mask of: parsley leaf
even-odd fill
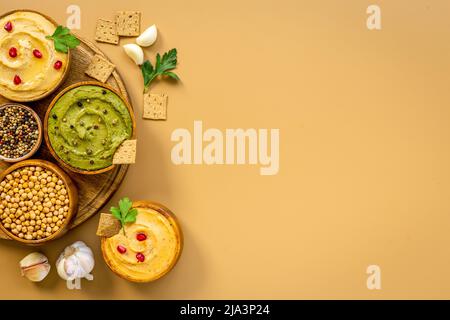
[[[134,208],[130,210],[126,216],[124,222],[127,223],[132,223],[136,221],[136,217],[138,213],[137,209]]]
[[[128,213],[128,212],[132,206],[132,203],[130,199],[126,197],[119,201],[119,206],[121,213],[122,218],[125,219],[125,218]]]
[[[120,209],[116,208],[117,207],[112,207],[110,210],[112,214],[116,219],[120,220],[122,219]]]
[[[148,60],[144,62],[141,68],[144,79],[144,84],[146,88],[148,87],[152,79],[152,75],[154,71],[154,69],[151,63]]]
[[[133,223],[136,221],[136,217],[138,213],[137,209],[133,208],[132,207],[132,202],[129,198],[125,197],[119,201],[119,208],[115,207],[110,207],[110,211],[114,217],[120,221],[123,231],[124,235],[126,235],[124,227],[125,224],[129,223]]]
[[[46,36],[47,39],[52,39],[54,42],[54,44],[56,51],[60,52],[67,53],[69,49],[72,49],[76,47],[80,44],[80,41],[75,36],[71,34],[69,29],[60,25],[59,25],[51,36]]]
[[[145,91],[147,91],[152,81],[159,76],[167,76],[176,80],[180,80],[178,76],[174,73],[170,71],[176,68],[177,64],[177,49],[174,48],[163,54],[162,58],[158,52],[156,59],[155,66],[153,66],[151,62],[147,60],[142,64],[141,69],[143,75]]]

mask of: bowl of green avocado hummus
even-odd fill
[[[45,117],[44,124],[45,141],[52,155],[65,167],[75,172],[86,174],[97,174],[110,170],[114,167],[113,162],[114,153],[123,142],[134,137],[135,120],[131,107],[125,98],[108,85],[92,81],[76,83],[68,87],[58,94],[51,103]]]

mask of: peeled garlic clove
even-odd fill
[[[20,261],[21,274],[29,280],[35,282],[39,282],[43,280],[47,276],[50,271],[51,267],[46,256],[37,252],[35,252],[28,255]]]
[[[143,51],[141,47],[135,44],[125,44],[127,45],[123,45],[123,47],[127,55],[138,65],[139,65],[143,64],[144,60],[144,55]]]
[[[148,28],[136,39],[136,43],[141,46],[143,47],[147,47],[150,46],[156,41],[157,37],[157,29],[155,25],[153,25]]]

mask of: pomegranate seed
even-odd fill
[[[14,83],[15,85],[19,85],[22,81],[20,77],[21,76],[15,75],[14,79]]]
[[[13,26],[11,21],[9,21],[5,24],[4,28],[7,32],[11,32],[13,30]]]
[[[11,47],[9,50],[9,56],[13,58],[17,57],[17,49],[15,47]]]
[[[61,69],[62,65],[62,62],[59,60],[54,63],[54,68],[57,70]]]
[[[143,262],[145,261],[145,257],[142,253],[138,253],[137,252],[136,257],[139,262]]]
[[[40,58],[38,59],[42,58],[42,54],[38,49],[34,49],[33,51],[33,55],[37,58]]]
[[[136,235],[136,239],[139,241],[144,241],[148,238],[147,237],[145,234],[141,233],[140,233]]]
[[[117,247],[117,251],[121,254],[122,254],[126,253],[127,249],[123,246],[122,245],[118,245]]]

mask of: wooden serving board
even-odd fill
[[[84,175],[65,170],[72,179],[78,188],[79,201],[78,210],[70,225],[70,229],[76,227],[97,213],[109,200],[118,188],[126,174],[128,167],[127,165],[120,165],[107,172],[96,175]],[[43,99],[35,102],[23,103],[28,106],[32,107],[43,120],[48,107],[53,98],[57,95],[60,90],[72,84],[83,81],[94,80],[84,73],[95,53],[106,57],[94,44],[77,36],[80,39],[81,43],[77,48],[71,51],[71,64],[68,76],[64,82],[54,93]],[[114,71],[107,83],[118,91],[122,93],[123,97],[129,101],[129,97],[125,87],[117,71]],[[31,159],[42,159],[57,163],[43,141],[39,150]],[[0,172],[6,169],[10,164],[0,160]],[[9,239],[7,235],[0,231],[0,239]],[[10,101],[0,96],[0,105]]]

